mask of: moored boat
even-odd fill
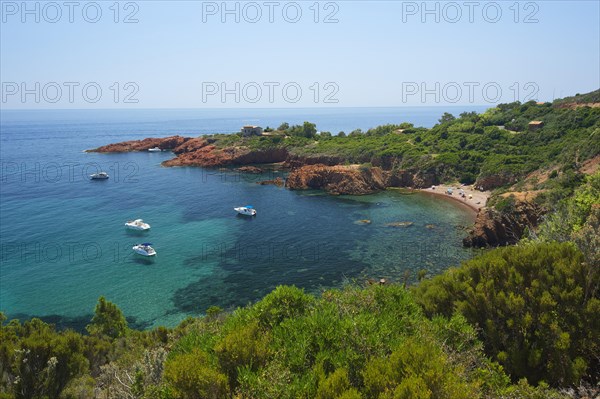
[[[252,205],[246,205],[248,206],[238,207],[234,208],[235,211],[242,215],[249,216],[255,216],[257,212],[256,211],[253,207]]]
[[[137,254],[148,257],[155,256],[157,255],[155,249],[151,247],[152,243],[141,243],[143,244],[138,244],[132,247],[133,251]]]
[[[105,180],[109,178],[109,175],[105,172],[98,172],[100,173],[95,173],[91,175],[90,174],[90,179],[93,180]]]
[[[150,224],[146,223],[141,219],[134,219],[136,220],[131,220],[126,222],[125,225],[127,228],[140,231],[145,231],[150,229]]]

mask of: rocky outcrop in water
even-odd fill
[[[188,151],[178,153],[176,158],[163,162],[162,166],[187,166],[218,167],[236,165],[245,165],[274,163],[283,162],[287,157],[287,150],[283,148],[277,148],[261,150],[250,150],[246,148],[227,147],[222,149],[212,145],[202,145],[198,144],[198,148]]]
[[[297,190],[308,189],[322,189],[331,194],[340,195],[340,194],[359,195],[370,194],[385,189],[385,176],[381,169],[377,168],[361,168],[342,166],[331,166],[319,164],[317,165],[308,165],[292,170],[289,175],[286,183],[288,188]]]
[[[237,168],[236,167],[236,171],[244,173],[255,174],[261,174],[264,172],[263,169],[260,168],[255,166],[247,165],[249,166],[244,166]]]
[[[401,228],[410,227],[414,225],[414,222],[407,221],[404,221],[400,222],[395,222],[387,223],[386,226],[388,227]]]
[[[500,212],[496,210],[488,208],[482,208],[478,213],[474,226],[469,232],[467,237],[462,240],[465,247],[480,247],[499,246],[517,243],[527,229],[531,229],[537,227],[543,214],[542,210],[537,206],[528,202],[517,202],[514,207],[510,212]]]
[[[201,137],[195,138],[174,136],[165,138],[149,138],[142,140],[133,140],[104,146],[88,151],[105,153],[120,152],[146,151],[151,148],[158,147],[164,150],[170,150],[177,155],[176,158],[163,162],[163,166],[190,166],[217,167],[235,165],[245,165],[286,162],[289,154],[286,148],[274,148],[254,150],[243,147],[231,147],[219,148],[214,145],[215,140]]]
[[[88,152],[113,153],[124,152],[147,151],[148,149],[157,147],[163,150],[173,150],[178,147],[179,147],[191,139],[187,137],[177,136],[162,138],[148,138],[141,140],[133,140],[119,143],[111,144],[87,151]]]
[[[210,141],[202,137],[198,137],[196,138],[190,138],[186,140],[181,144],[173,149],[173,153],[179,155],[194,152],[210,144]]]
[[[263,185],[274,185],[279,187],[283,187],[285,184],[285,180],[280,177],[276,177],[275,179],[270,180],[266,180],[258,182],[258,184]]]
[[[231,156],[221,150],[216,149],[216,147],[212,145],[205,145],[192,151],[179,153],[177,157],[163,162],[162,165],[167,167],[180,166],[193,166],[216,167],[231,165]]]

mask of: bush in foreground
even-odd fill
[[[467,398],[548,399],[572,397],[551,388],[577,385],[582,378],[592,381],[598,374],[598,358],[600,302],[596,294],[586,299],[584,289],[596,275],[588,273],[581,253],[572,244],[540,243],[494,250],[408,290],[396,285],[361,288],[353,286],[324,292],[318,299],[294,287],[279,287],[255,304],[225,314],[213,309],[208,317],[187,319],[174,329],[157,328],[151,331],[128,330],[117,307],[101,297],[91,328],[94,334],[84,335],[71,331],[56,332],[53,327],[39,320],[3,323],[0,332],[0,398],[85,398],[91,395],[108,399],[261,398],[381,399],[404,398],[456,399]]]
[[[469,322],[480,329],[480,337],[485,344],[486,352],[505,367],[508,373],[515,379],[524,377],[534,383],[545,381],[558,387],[578,383],[582,377],[597,378],[600,354],[600,300],[596,291],[593,295],[586,295],[586,287],[597,285],[598,273],[590,273],[590,266],[572,243],[546,243],[523,245],[494,250],[430,280],[422,282],[415,290],[418,300],[428,315],[440,315],[449,316],[456,312],[464,315]]]

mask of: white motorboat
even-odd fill
[[[257,212],[256,211],[251,205],[246,205],[248,206],[238,207],[234,208],[235,211],[242,215],[249,216],[255,216]]]
[[[145,231],[150,229],[150,224],[146,223],[141,219],[137,219],[135,220],[131,220],[126,222],[125,225],[127,228],[140,231]]]
[[[148,257],[155,256],[157,255],[156,251],[151,247],[152,243],[141,243],[143,244],[138,244],[132,247],[133,251],[137,254]]]
[[[95,180],[104,180],[109,178],[109,175],[105,172],[98,172],[100,173],[95,173],[91,175],[90,174],[90,179]]]
[[[160,152],[162,151],[159,147],[156,147],[148,149],[149,152]]]

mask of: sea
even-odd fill
[[[319,191],[292,191],[282,187],[257,185],[259,181],[285,176],[285,172],[269,168],[261,175],[244,174],[231,169],[207,169],[195,167],[165,168],[160,163],[175,156],[170,152],[105,154],[88,153],[84,150],[120,141],[175,135],[194,136],[237,132],[243,124],[277,127],[283,122],[300,125],[305,121],[316,123],[318,130],[331,132],[363,130],[383,124],[407,122],[431,128],[444,112],[484,111],[485,107],[458,107],[282,109],[1,110],[0,117],[0,310],[10,319],[26,320],[37,317],[61,327],[83,330],[90,320],[100,295],[119,305],[133,328],[148,329],[161,325],[172,327],[187,317],[203,315],[211,305],[229,310],[255,302],[280,285],[295,285],[317,295],[323,290],[381,280],[411,285],[423,269],[430,277],[475,255],[460,244],[466,228],[474,221],[473,212],[454,202],[427,194],[393,190],[365,196],[331,196]],[[151,242],[158,255],[152,260],[133,254],[132,245]],[[124,222],[139,217],[151,225],[151,229],[143,234],[125,229]],[[255,217],[239,217],[232,208],[251,204],[258,210]],[[111,177],[104,181],[90,180],[88,175],[105,170]],[[412,222],[411,226],[391,227],[396,222]]]

